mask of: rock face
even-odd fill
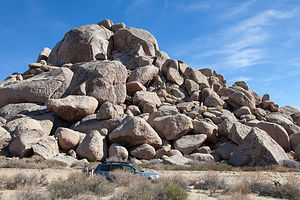
[[[86,158],[91,162],[100,161],[107,156],[107,147],[105,139],[105,137],[100,135],[101,134],[97,131],[93,131],[93,132],[88,133],[84,139],[79,145],[76,150],[77,155],[82,158]]]
[[[206,139],[207,137],[207,135],[203,134],[200,134],[196,135],[187,135],[183,136],[174,142],[174,148],[180,151],[182,154],[187,155],[188,155],[198,148]]]
[[[86,116],[94,113],[98,105],[98,101],[93,97],[85,96],[70,95],[65,98],[59,99],[50,99],[46,102],[45,103],[47,107],[59,116],[68,121],[72,122],[76,122],[80,120]]]
[[[208,68],[194,69],[182,61],[170,58],[167,53],[159,50],[156,39],[147,31],[140,29],[127,27],[124,23],[113,24],[111,20],[105,19],[96,24],[86,25],[75,28],[66,33],[62,40],[52,49],[44,48],[38,56],[37,63],[30,63],[25,73],[14,73],[0,83],[0,155],[23,157],[38,155],[43,159],[59,160],[71,165],[79,159],[95,162],[116,161],[129,161],[135,163],[161,163],[184,165],[202,162],[225,162],[236,166],[247,165],[270,165],[274,164],[295,165],[296,161],[287,160],[286,152],[299,159],[300,110],[289,106],[280,107],[271,100],[270,95],[266,94],[261,97],[256,91],[250,89],[248,84],[242,80],[236,81],[232,86],[228,86],[224,76]]]
[[[58,98],[62,97],[69,85],[72,79],[73,73],[70,69],[62,67],[55,70],[43,73],[40,74],[28,79],[20,81],[0,87],[0,107],[1,107],[9,103],[24,102],[35,102],[44,103],[50,98]]]
[[[289,160],[283,149],[264,131],[260,129],[256,128],[252,128],[251,132],[245,138],[239,145],[233,153],[229,162],[231,164],[234,166],[260,166],[281,164],[282,160]]]
[[[109,58],[111,51],[112,42],[110,42],[111,36],[112,36],[112,32],[104,27],[105,26],[101,26],[94,24],[86,25],[75,28],[68,32],[63,39],[63,40],[58,43],[51,52],[49,56],[47,61],[51,64],[57,66],[62,66],[63,64],[70,63],[87,62],[93,60],[104,60]]]
[[[161,139],[153,128],[143,119],[142,118],[133,116],[133,117],[127,116],[121,123],[117,128],[112,131],[112,132],[109,136],[110,141],[113,142],[125,145],[126,146],[131,146],[143,144],[149,144],[155,147],[162,145],[162,141]]]

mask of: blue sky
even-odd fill
[[[192,67],[198,68],[209,67],[224,75],[229,85],[238,80],[244,80],[249,84],[250,88],[257,91],[261,96],[266,93],[270,94],[272,100],[281,106],[290,105],[300,109],[300,0],[249,0],[245,1],[239,0],[104,0],[88,0],[82,1],[72,0],[0,0],[0,54],[1,62],[0,79],[3,80],[13,72],[23,72],[27,70],[27,64],[35,62],[39,53],[43,47],[53,48],[69,29],[82,25],[96,23],[104,19],[110,19],[115,23],[123,22],[128,26],[145,29],[152,33],[158,41],[160,49],[167,52],[171,58],[182,60]]]

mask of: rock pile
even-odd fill
[[[155,38],[145,30],[128,27],[123,23],[114,24],[109,20],[104,20],[96,24],[77,27],[66,33],[64,37],[52,50],[44,48],[38,57],[37,63],[29,64],[29,69],[23,73],[15,73],[0,83],[0,150],[3,155],[20,157],[38,155],[46,159],[62,159],[69,156],[90,161],[103,161],[112,159],[127,160],[134,162],[159,162],[173,164],[189,164],[197,162],[227,162],[235,166],[251,165],[249,166],[279,164],[289,159],[287,153],[292,153],[296,159],[300,159],[300,111],[289,106],[279,108],[266,93],[262,98],[243,81],[238,81],[228,88],[224,76],[207,68],[196,70],[182,61],[171,59],[165,52],[161,51]]]

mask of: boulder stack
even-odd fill
[[[137,162],[155,159],[155,162],[182,165],[204,162],[227,162],[235,166],[248,165],[254,166],[280,164],[289,159],[286,153],[294,151],[295,159],[299,159],[300,129],[300,111],[289,106],[279,108],[266,93],[262,98],[241,79],[228,88],[224,76],[208,68],[198,69],[192,68],[182,61],[171,59],[165,52],[161,51],[154,36],[146,30],[128,27],[124,23],[114,24],[109,20],[104,20],[96,24],[86,25],[71,29],[53,49],[44,48],[37,58],[37,63],[31,63],[28,70],[23,73],[15,73],[0,83],[0,151],[5,151],[6,155],[21,157],[40,156],[45,159],[53,159],[64,154],[74,158],[95,161],[117,160]]]

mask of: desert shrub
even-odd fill
[[[141,200],[139,199],[148,200],[183,200],[187,199],[187,190],[181,185],[184,183],[179,183],[178,179],[174,181],[172,178],[168,178],[170,179],[161,179],[153,182],[153,181],[144,180],[143,182],[139,182],[139,184],[133,184],[128,187],[123,191],[117,194],[112,197],[112,200]]]
[[[225,163],[211,162],[209,163],[196,163],[188,165],[182,166],[177,165],[159,164],[145,164],[139,165],[139,167],[144,168],[160,170],[164,170],[189,171],[267,171],[286,172],[300,172],[300,168],[290,168],[278,165],[267,166],[263,166],[259,167],[260,166],[251,167],[253,166],[234,167]]]
[[[48,188],[51,197],[55,199],[59,198],[63,198],[68,199],[80,194],[93,194],[99,196],[104,196],[109,194],[113,191],[114,187],[111,182],[110,182],[103,177],[101,176],[89,177],[84,174],[80,173],[74,173],[69,176],[67,180],[58,180],[51,183]]]
[[[143,183],[148,181],[147,178],[147,177],[136,174],[122,170],[115,170],[109,174],[113,177],[111,179],[117,186],[121,186],[124,187],[134,185],[134,186],[138,185],[143,184]]]
[[[43,175],[38,175],[34,174],[30,175],[26,175],[19,173],[21,174],[18,174],[8,178],[9,177],[1,177],[0,179],[1,181],[0,186],[2,189],[6,189],[13,190],[19,188],[34,186],[44,186],[47,184],[47,180],[45,176]]]
[[[276,180],[271,181],[273,182],[267,182],[265,177],[258,174],[253,176],[249,176],[244,179],[244,184],[250,188],[250,192],[259,194],[261,196],[268,196],[276,198],[289,199],[300,199],[300,189],[299,191],[300,185],[299,180],[294,179],[290,177],[288,183],[282,184]]]
[[[55,168],[65,168],[67,165],[64,163],[59,161],[51,160],[46,160],[42,158],[37,156],[34,156],[30,158],[24,158],[20,159],[16,158],[10,159],[4,159],[0,160],[0,168],[17,168],[36,169]]]
[[[47,191],[43,190],[36,189],[32,188],[25,188],[21,190],[17,190],[15,195],[16,199],[23,200],[51,200]]]
[[[209,171],[199,180],[196,181],[192,184],[194,185],[196,189],[206,190],[210,190],[209,191],[210,196],[216,192],[218,190],[222,190],[226,189],[226,186],[224,180],[220,178],[217,172],[213,172]]]

